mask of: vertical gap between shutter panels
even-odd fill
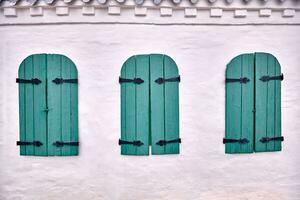
[[[149,133],[148,138],[149,144],[151,147],[151,155],[152,153],[152,139],[151,134],[152,136],[152,130],[151,125],[152,127],[151,118],[151,83],[150,85],[151,81],[151,70],[149,69],[151,69],[150,65],[151,67],[150,58],[151,60],[151,55],[148,55],[148,81],[149,79],[148,84],[149,91],[148,94],[149,92],[148,103],[149,107],[148,114],[148,119],[149,129]]]
[[[137,84],[134,84],[135,88],[135,140],[139,139],[137,137]],[[135,71],[134,78],[138,77],[137,76],[137,60],[136,62],[137,57],[135,55],[134,63],[135,61]],[[137,156],[137,148],[139,147],[134,147],[135,149],[135,153]]]
[[[166,104],[165,95],[166,97],[165,92],[165,87],[166,83],[164,83],[163,86],[163,94],[164,108],[163,107],[164,111],[163,113],[164,115],[164,138],[163,136],[164,140],[166,140],[166,108],[165,110],[166,105],[164,104]],[[165,55],[163,55],[163,60],[162,58],[163,62],[163,78],[167,78],[165,76]],[[164,145],[164,154],[166,151],[166,145]]]
[[[243,136],[242,132],[243,120],[243,84],[240,84],[241,98],[240,108],[241,112],[240,128],[240,138],[241,140]],[[240,62],[240,69],[241,67],[240,73],[241,73],[240,77],[243,77],[243,59],[244,55],[242,55],[240,59],[241,59]],[[242,148],[242,144],[239,144],[239,146],[240,152]]]
[[[255,126],[256,122],[256,53],[254,53],[253,56],[253,66],[254,64],[253,71],[254,69],[253,78],[253,89],[254,87],[253,94],[253,108],[255,112],[251,112],[253,113],[253,150],[255,150],[256,142],[255,143],[256,139],[256,124]]]
[[[59,84],[60,90],[60,141],[62,141],[62,133],[63,135],[62,130],[62,85],[64,84]],[[59,56],[59,60],[60,74],[60,78],[64,78],[62,76],[62,56]],[[60,149],[59,147],[59,153],[61,157],[62,154],[62,149],[64,147],[61,147]]]
[[[32,110],[33,114],[32,113],[33,117],[33,121],[32,122],[33,128],[32,132],[33,130],[33,141],[35,141],[35,122],[34,124],[35,120],[35,101],[34,97],[35,91],[35,86],[34,84],[30,84],[32,85],[32,96],[33,106]],[[34,65],[34,59],[35,55],[33,56],[32,57],[31,61],[32,73],[33,77],[31,78],[36,78],[35,74]],[[33,146],[33,155],[35,155],[35,150],[36,146]]]
[[[46,109],[50,109],[48,107],[48,77],[47,79],[48,75],[48,64],[47,66],[48,60],[48,56],[49,55],[45,54],[45,67],[46,65],[45,70],[46,68],[45,73],[46,73],[45,76],[46,77],[45,80],[45,86],[46,88],[45,87],[46,97]],[[48,113],[50,112],[46,112],[46,150],[48,156]]]
[[[268,103],[269,103],[268,99],[269,93],[268,95],[269,91],[268,93],[269,83],[269,81],[267,81],[266,84],[266,121],[265,125],[266,123],[265,132],[265,137],[268,137],[268,116],[269,118],[268,111]],[[267,54],[267,74],[265,75],[269,75],[269,57]],[[268,151],[268,146],[266,142],[265,145],[265,150]]]

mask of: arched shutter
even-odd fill
[[[255,81],[256,85],[255,96],[256,113],[255,117],[256,121],[255,126],[255,151],[281,151],[281,141],[284,139],[281,136],[281,80],[283,79],[283,75],[281,73],[281,68],[279,63],[273,55],[265,53],[255,53],[255,73],[256,79]]]
[[[179,92],[178,85],[180,80],[176,63],[169,57],[165,55],[154,54],[150,56],[150,76],[151,112],[151,134],[152,154],[179,154],[179,145],[180,141],[179,134]],[[167,81],[159,82],[160,79]]]
[[[149,56],[133,56],[126,61],[123,66],[121,70],[120,85],[121,83],[121,138],[120,142],[121,146],[121,155],[149,155]],[[133,80],[141,80],[139,81],[135,81]]]
[[[225,153],[248,153],[253,152],[253,141],[254,109],[254,59],[253,54],[245,54],[236,57],[227,65],[226,76],[226,108],[225,137],[224,141],[225,145]]]
[[[19,84],[19,105],[20,127],[20,139],[17,143],[20,147],[20,155],[39,155],[41,156],[54,155],[60,156],[63,155],[78,155],[78,110],[77,103],[78,99],[77,72],[76,68],[73,62],[65,56],[53,54],[36,54],[28,57],[21,64],[19,70],[19,77],[17,81]]]
[[[47,73],[46,60],[46,55],[33,55],[26,58],[20,65],[19,70],[17,82],[19,82],[19,113],[20,135],[20,142],[29,142],[25,145],[20,145],[20,155],[34,155],[47,156],[47,116],[46,107],[47,109],[46,100],[46,77]]]
[[[278,61],[273,55],[265,53],[257,53],[253,54],[244,54],[236,57],[227,65],[226,76],[226,127],[224,140],[226,153],[244,153],[272,151],[280,151],[283,138],[281,135],[281,81],[283,78]]]
[[[78,95],[77,72],[76,66],[74,64],[70,59],[64,56],[55,54],[49,54],[47,57],[47,102],[49,111],[48,114],[48,155],[64,156],[71,155],[78,155],[78,145],[75,143],[78,142]]]
[[[157,54],[139,55],[129,58],[122,67],[120,80],[121,88],[121,139],[118,141],[121,146],[121,155],[149,155],[149,145],[152,145],[152,154],[174,154],[179,153],[179,112],[178,89],[179,76],[177,67],[174,61],[168,56]]]

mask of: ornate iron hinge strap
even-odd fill
[[[246,83],[250,81],[251,80],[246,77],[242,77],[240,78],[226,78],[225,82],[228,83],[238,82],[241,83]]]
[[[167,82],[180,82],[181,81],[180,76],[176,76],[178,77],[167,78],[163,78],[161,77],[155,80],[156,83],[161,84]]]
[[[42,81],[37,78],[29,79],[23,79],[17,78],[16,81],[16,83],[22,83],[29,84],[33,84],[37,85],[41,83]]]
[[[282,136],[278,137],[270,137],[272,138],[268,137],[264,137],[260,139],[260,142],[265,143],[272,141],[284,141],[284,137]]]
[[[78,79],[66,79],[60,78],[56,78],[53,80],[51,81],[54,82],[56,84],[70,83],[74,83],[77,84],[78,83]]]
[[[127,144],[131,144],[135,146],[142,146],[144,143],[143,142],[139,140],[131,141],[127,141],[119,139],[119,143],[117,144],[122,145]]]
[[[157,145],[162,146],[173,143],[181,143],[181,139],[179,137],[178,139],[170,140],[160,140],[157,142],[156,143]]]
[[[37,146],[38,147],[43,145],[43,143],[39,141],[27,142],[29,141],[17,141],[16,145],[17,144],[19,146],[26,145],[30,145]]]
[[[264,82],[272,80],[278,80],[282,81],[284,78],[283,74],[282,74],[278,76],[267,76],[269,75],[265,76],[263,76],[259,79]]]
[[[131,82],[136,84],[140,84],[144,82],[144,80],[140,78],[128,79],[119,77],[119,81],[120,85],[122,83],[130,83]]]
[[[79,146],[79,142],[67,142],[61,141],[57,141],[52,144],[57,147],[62,147],[66,145],[69,146]]]
[[[229,139],[223,138],[223,144],[230,143],[237,143],[244,144],[249,143],[249,140],[245,138],[241,139]]]

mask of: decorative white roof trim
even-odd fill
[[[272,13],[272,10],[270,9],[261,9],[259,12],[259,16],[262,17],[270,17]]]
[[[91,6],[85,6],[83,7],[82,8],[82,14],[85,15],[95,15],[95,8]]]
[[[121,8],[117,6],[109,6],[108,9],[108,14],[111,15],[120,15],[121,13]]]
[[[179,23],[184,24],[204,24],[208,23],[215,24],[261,24],[265,23],[276,24],[300,24],[300,8],[265,8],[255,7],[246,9],[242,7],[196,7],[192,6],[188,7],[183,7],[179,6],[175,8],[174,7],[150,6],[122,5],[117,4],[109,5],[94,5],[86,4],[82,5],[54,6],[46,4],[42,6],[18,6],[0,7],[0,25],[14,23],[36,23],[45,24],[49,22],[54,23],[77,23],[75,22],[94,23],[100,22],[107,23],[115,22],[122,23],[150,23],[175,24]],[[182,19],[177,16],[183,15]],[[123,15],[122,10],[126,10]],[[90,17],[84,17],[88,14]],[[53,15],[53,11],[57,16]],[[103,13],[107,13],[107,15],[103,15]],[[147,16],[146,18],[140,16]]]
[[[17,12],[16,8],[12,7],[6,7],[8,8],[4,8],[3,15],[7,17],[17,17]]]
[[[237,9],[236,11],[235,9],[234,16],[237,17],[246,17],[247,15],[247,10],[245,9]]]
[[[183,13],[185,13],[185,17],[196,17],[197,15],[197,9],[195,8],[185,8],[185,12]]]
[[[214,8],[210,10],[210,17],[222,17],[223,13],[223,10],[219,8]]]
[[[169,17],[172,16],[173,11],[172,8],[167,8],[164,7],[160,8],[160,14],[161,16],[165,16]]]
[[[283,17],[291,17],[295,16],[296,12],[294,9],[285,9],[283,12]]]

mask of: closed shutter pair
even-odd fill
[[[280,65],[275,57],[266,53],[257,53],[253,54],[244,54],[236,57],[227,65],[226,76],[226,128],[224,141],[226,153],[246,153],[272,151],[280,151],[283,138],[281,135],[281,80],[283,80],[283,76],[281,73]]]
[[[139,55],[131,57],[125,62],[121,70],[121,75],[119,80],[121,87],[121,139],[118,141],[121,146],[121,155],[149,155],[149,147],[151,144],[151,154],[179,154],[179,144],[181,141],[179,137],[179,97],[178,86],[180,79],[176,63],[169,57],[165,55],[155,54],[149,55]]]
[[[65,56],[53,54],[38,54],[27,57],[21,64],[19,70],[19,76],[16,81],[19,85],[19,107],[20,139],[17,143],[20,147],[20,155],[32,155],[47,156],[54,155],[59,156],[78,155],[78,110],[77,106],[78,100],[77,69],[73,62]]]

